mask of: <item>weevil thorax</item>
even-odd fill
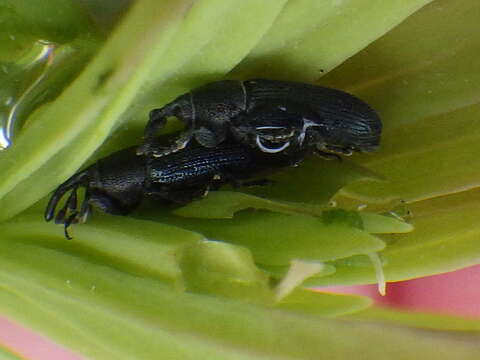
[[[225,129],[230,120],[238,115],[246,109],[246,94],[242,81],[226,80],[209,83],[191,91],[191,100],[195,121],[195,127],[200,127],[204,125],[209,128],[218,129]]]
[[[114,153],[100,160],[90,168],[90,182],[88,186],[91,191],[97,191],[124,204],[135,204],[139,202],[143,196],[143,185],[145,181],[146,173],[145,157],[136,155],[136,148],[132,147]]]

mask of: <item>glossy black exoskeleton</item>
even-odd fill
[[[212,149],[193,144],[181,151],[158,158],[136,155],[136,147],[128,148],[114,153],[98,161],[84,170],[75,174],[58,187],[52,195],[45,211],[45,220],[50,222],[53,218],[57,224],[64,224],[66,238],[70,238],[66,229],[72,224],[86,221],[92,205],[105,212],[115,215],[127,215],[137,207],[143,199],[149,197],[164,203],[186,204],[205,195],[210,189],[215,190],[226,183],[236,186],[262,184],[266,179],[252,180],[272,170],[297,164],[303,159],[304,153],[269,155],[238,143],[224,143]],[[56,213],[57,205],[68,191],[71,191],[62,208]],[[77,190],[82,187],[86,188],[83,201],[79,204]]]
[[[274,153],[299,148],[315,148],[322,152],[348,155],[355,151],[364,152],[374,151],[378,147],[382,128],[381,120],[375,111],[367,104],[355,96],[339,90],[297,82],[260,79],[242,81],[226,80],[209,83],[180,96],[162,108],[152,110],[144,135],[144,142],[137,150],[137,154],[152,154],[159,157],[184,148],[193,138],[204,147],[214,148],[231,136],[236,140],[267,153]],[[177,139],[166,147],[153,149],[152,144],[158,130],[163,127],[170,116],[174,116],[185,122],[185,129]]]

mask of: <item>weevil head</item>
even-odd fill
[[[317,126],[312,126],[307,129],[307,137],[309,137],[311,142],[317,142],[317,146],[322,150],[346,154],[356,151],[361,152],[369,152],[377,150],[379,146],[382,128],[382,123],[380,118],[376,112],[366,103],[354,96],[337,90],[333,90],[335,94],[316,110],[317,117],[311,121]]]

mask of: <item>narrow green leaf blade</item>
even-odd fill
[[[344,317],[350,320],[372,321],[390,324],[396,324],[400,325],[427,329],[438,330],[480,333],[480,321],[477,319],[466,318],[458,316],[453,316],[417,311],[410,311],[398,309],[382,307],[371,307],[371,308],[363,310],[354,314],[349,314]]]
[[[357,312],[365,309],[372,304],[372,300],[368,297],[345,295],[325,293],[309,289],[297,289],[279,302],[276,307],[290,311],[302,313],[316,316],[331,317],[344,315]]]
[[[20,250],[24,245],[26,253],[38,248],[51,249],[75,256],[86,258],[93,262],[103,262],[114,268],[120,268],[133,274],[152,277],[171,285],[179,288],[183,286],[182,274],[178,262],[185,246],[190,246],[204,239],[201,235],[185,230],[164,224],[127,218],[121,218],[95,213],[93,217],[85,224],[74,226],[69,230],[73,241],[66,241],[62,227],[46,222],[37,214],[19,217],[0,224],[0,231],[6,239],[11,239],[4,245],[16,244]]]
[[[108,351],[119,359],[166,356],[172,359],[207,357],[211,359],[308,359],[325,357],[342,358],[353,357],[361,353],[369,358],[415,359],[419,356],[426,356],[437,359],[476,359],[480,353],[477,336],[467,335],[461,338],[448,333],[430,332],[373,324],[365,324],[358,322],[326,320],[298,314],[204,296],[183,294],[164,289],[144,279],[133,278],[114,271],[100,271],[102,282],[106,287],[99,287],[95,293],[83,290],[71,282],[72,288],[65,287],[65,278],[71,278],[73,274],[69,269],[83,268],[82,276],[92,276],[98,283],[98,265],[87,264],[60,256],[56,261],[70,266],[61,268],[67,272],[46,272],[36,265],[26,272],[16,267],[8,260],[4,262],[10,271],[1,270],[2,283],[29,300],[31,304],[42,306],[46,311],[55,312],[61,319],[75,325],[73,333],[52,331],[56,339],[68,343],[79,351],[91,357]],[[77,334],[95,334],[95,338],[90,337],[90,347],[82,347]],[[120,304],[125,301],[134,302],[137,306],[128,308]],[[5,305],[0,296],[0,306],[4,309]],[[95,347],[95,341],[102,343],[101,347]],[[56,322],[48,321],[50,327]],[[40,322],[35,327],[43,327]]]
[[[247,247],[251,250],[256,262],[267,265],[286,265],[293,259],[313,260],[323,261],[346,257],[356,254],[363,254],[378,251],[384,248],[384,242],[372,235],[346,224],[339,222],[326,223],[319,218],[305,215],[287,215],[261,211],[246,211],[237,214],[233,219],[201,219],[169,217],[167,222],[198,232],[213,240],[220,240]]]

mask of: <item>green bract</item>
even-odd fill
[[[7,99],[0,104],[0,121],[5,119],[19,101],[18,128],[12,147],[0,153],[0,311],[92,359],[340,359],[364,357],[370,359],[479,359],[478,322],[443,318],[425,314],[420,316],[372,309],[368,298],[312,292],[306,286],[374,283],[383,276],[391,282],[458,269],[479,262],[479,141],[480,41],[477,35],[480,4],[477,0],[135,0],[105,39],[94,1],[87,8],[68,0],[57,0],[40,7],[29,1],[6,1],[0,8],[0,94]],[[173,212],[147,206],[125,219],[95,212],[86,224],[71,227],[72,242],[64,239],[62,229],[43,221],[42,214],[49,193],[80,167],[122,147],[139,142],[148,111],[205,82],[226,78],[241,79],[255,77],[296,80],[344,89],[364,99],[380,112],[384,125],[381,151],[338,162],[309,157],[302,165],[273,175],[273,186],[216,192]],[[40,61],[45,45],[53,49],[51,61]],[[6,350],[0,349],[0,358],[16,358]],[[179,126],[172,120],[167,131]],[[460,338],[455,331],[470,331]]]

